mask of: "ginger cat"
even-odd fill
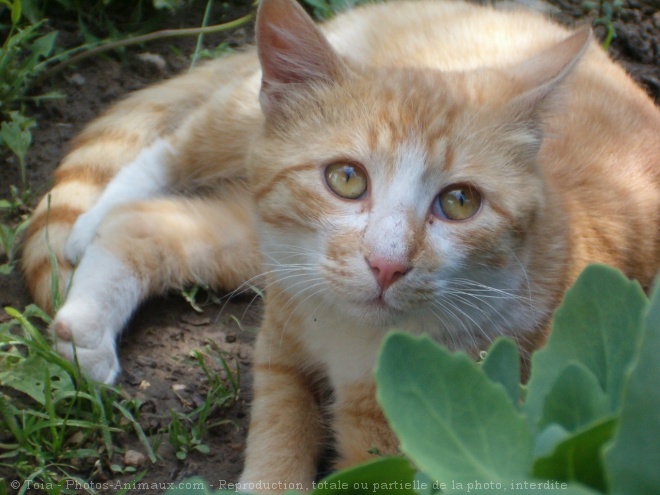
[[[120,371],[114,341],[138,304],[149,295],[194,282],[230,289],[259,280],[266,288],[265,317],[256,345],[254,398],[243,486],[262,480],[267,491],[278,492],[278,481],[311,486],[323,446],[334,440],[338,467],[369,459],[371,447],[391,453],[398,447],[375,401],[372,369],[380,341],[390,328],[429,334],[443,344],[475,355],[499,334],[513,337],[526,352],[543,344],[554,308],[587,262],[602,262],[616,266],[648,288],[660,267],[660,110],[591,39],[588,28],[571,32],[534,13],[452,2],[388,3],[355,9],[318,28],[294,0],[263,0],[257,19],[257,47],[208,64],[195,71],[132,95],[87,127],[57,171],[54,190],[36,207],[21,263],[36,303],[51,310],[49,248],[57,255],[60,288],[64,291],[77,264],[65,303],[56,314],[52,329],[59,352],[70,358],[74,341],[79,361],[94,378],[111,383]]]

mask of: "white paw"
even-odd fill
[[[115,344],[115,333],[104,328],[101,322],[102,316],[94,313],[90,308],[72,304],[65,304],[58,313],[51,326],[51,332],[55,340],[55,347],[59,354],[71,361],[77,359],[83,371],[91,378],[97,381],[109,384],[114,382],[120,370]]]
[[[92,242],[99,226],[105,215],[104,212],[98,211],[98,208],[92,208],[91,210],[79,216],[75,224],[67,241],[64,253],[67,260],[74,265],[78,263],[82,258],[83,254],[86,249]]]

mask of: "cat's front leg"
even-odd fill
[[[82,369],[86,371],[92,379],[106,383],[113,383],[119,371],[120,367],[116,352],[116,337],[124,326],[142,297],[144,292],[140,281],[126,264],[107,248],[93,244],[86,249],[75,274],[66,302],[57,313],[51,327],[57,351],[69,360],[77,359]]]
[[[340,469],[350,467],[371,459],[380,454],[389,455],[397,453],[399,443],[389,426],[375,397],[375,386],[374,379],[370,376],[361,381],[337,387],[333,414],[334,418],[333,427],[335,435],[338,458],[335,468]]]
[[[273,323],[274,318],[269,318],[267,305],[266,318],[257,340],[254,373],[254,399],[251,410],[251,419],[247,443],[245,467],[240,480],[240,491],[260,493],[281,493],[292,487],[299,490],[310,490],[317,471],[319,457],[325,438],[325,430],[322,413],[314,389],[314,379],[305,370],[306,362],[300,351],[300,345],[290,339],[285,328]],[[278,312],[279,307],[270,312]]]
[[[260,257],[257,251],[249,196],[237,195],[225,198],[164,198],[118,206],[105,217],[92,244],[86,249],[72,279],[70,290],[62,307],[57,313],[51,326],[58,352],[72,360],[75,353],[83,369],[94,379],[108,383],[114,381],[119,370],[114,341],[144,297],[193,283],[231,289],[252,278],[260,270]]]
[[[153,197],[164,192],[169,186],[170,177],[169,170],[169,161],[175,151],[165,139],[159,139],[149,147],[144,149],[133,162],[125,166],[111,181],[95,205],[88,211],[79,216],[70,234],[65,247],[65,255],[68,261],[74,265],[81,261],[85,250],[92,242],[100,225],[111,210],[120,205]]]

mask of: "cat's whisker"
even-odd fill
[[[448,299],[455,299],[467,306],[481,313],[488,318],[495,315],[499,316],[499,311],[490,303],[484,300],[480,296],[467,293],[463,293],[459,291],[451,291],[442,295]],[[482,305],[488,307],[491,311],[487,311]],[[469,297],[476,300],[476,303],[468,299]]]
[[[438,298],[433,299],[428,299],[432,306],[440,310],[442,315],[446,315],[454,319],[462,328],[465,335],[469,336],[471,335],[468,327],[464,321],[454,312],[454,308],[449,303],[449,301],[444,301]],[[449,322],[446,322],[444,318],[440,317],[441,322],[444,324],[447,330],[451,334],[457,334],[451,330],[452,326],[449,326]]]
[[[321,283],[325,283],[327,281],[322,277],[313,277],[315,278],[306,279],[287,286],[287,290],[283,293],[288,296],[287,300],[280,308],[278,312],[278,316],[285,312],[289,307],[292,301],[293,301],[301,294],[306,290]],[[305,285],[300,289],[295,292],[291,292],[294,288],[304,284],[309,284],[314,282],[314,286]],[[276,297],[279,297],[282,292],[279,292]]]
[[[483,328],[469,313],[465,311],[456,304],[452,304],[452,308],[458,312],[462,315],[473,324],[476,329],[478,329],[481,334],[489,340],[489,335]],[[449,299],[445,299],[446,302],[451,304],[451,301]],[[483,314],[486,315],[486,313]]]
[[[322,281],[306,288],[296,294],[295,297],[292,297],[289,302],[296,299],[301,295],[307,290],[310,290],[316,287],[321,286],[321,288],[312,293],[307,295],[304,299],[296,302],[295,308],[291,311],[289,316],[282,327],[282,331],[280,337],[280,347],[282,346],[285,333],[289,325],[288,324],[290,320],[293,316],[298,307],[305,303],[309,299],[317,295],[326,290],[325,286],[327,282],[322,280]]]

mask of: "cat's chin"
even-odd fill
[[[366,301],[352,301],[349,303],[343,303],[339,305],[343,313],[350,317],[359,318],[361,321],[366,322],[374,326],[390,327],[401,323],[406,319],[408,312],[404,310],[397,308],[378,298]]]

